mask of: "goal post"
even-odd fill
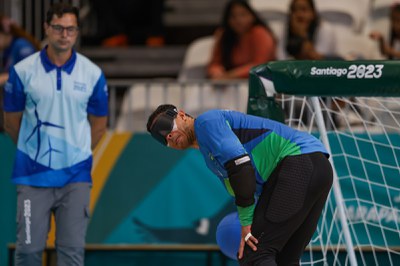
[[[291,126],[311,133],[319,137],[331,154],[331,162],[334,167],[334,182],[331,194],[325,207],[316,231],[302,260],[302,265],[400,265],[400,95],[400,64],[395,61],[279,61],[257,66],[250,71],[249,84],[248,113],[282,121]]]

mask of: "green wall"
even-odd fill
[[[11,184],[10,178],[12,170],[14,154],[15,154],[15,146],[9,137],[0,133],[0,214],[1,212],[0,219],[0,265],[8,265],[7,246],[8,243],[15,243],[16,222],[16,190],[15,185]]]

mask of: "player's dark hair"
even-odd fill
[[[79,9],[76,7],[68,3],[60,2],[62,3],[56,3],[51,6],[47,12],[46,17],[46,23],[49,24],[50,24],[52,20],[54,15],[58,16],[56,17],[61,17],[65,14],[71,14],[75,15],[77,22],[78,27],[80,25],[79,20]]]
[[[150,132],[151,132],[151,128],[153,124],[155,119],[161,114],[166,112],[168,110],[172,110],[177,109],[176,106],[175,106],[171,104],[161,104],[163,105],[159,105],[155,111],[149,116],[147,124],[147,131]]]

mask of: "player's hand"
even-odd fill
[[[242,260],[245,244],[249,245],[252,250],[255,251],[257,250],[256,244],[258,244],[258,240],[253,236],[251,234],[251,225],[247,225],[249,226],[242,226],[241,231],[241,240],[238,254],[238,258]]]
[[[213,80],[218,80],[223,78],[223,77],[226,73],[225,68],[224,70],[221,66],[220,68],[214,67],[216,68],[213,68],[212,72],[209,73],[209,78]]]

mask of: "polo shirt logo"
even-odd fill
[[[108,89],[107,84],[105,84],[103,89],[106,95],[108,96]]]
[[[74,88],[72,88],[76,91],[85,92],[87,91],[87,87],[85,83],[78,82],[74,81]]]

